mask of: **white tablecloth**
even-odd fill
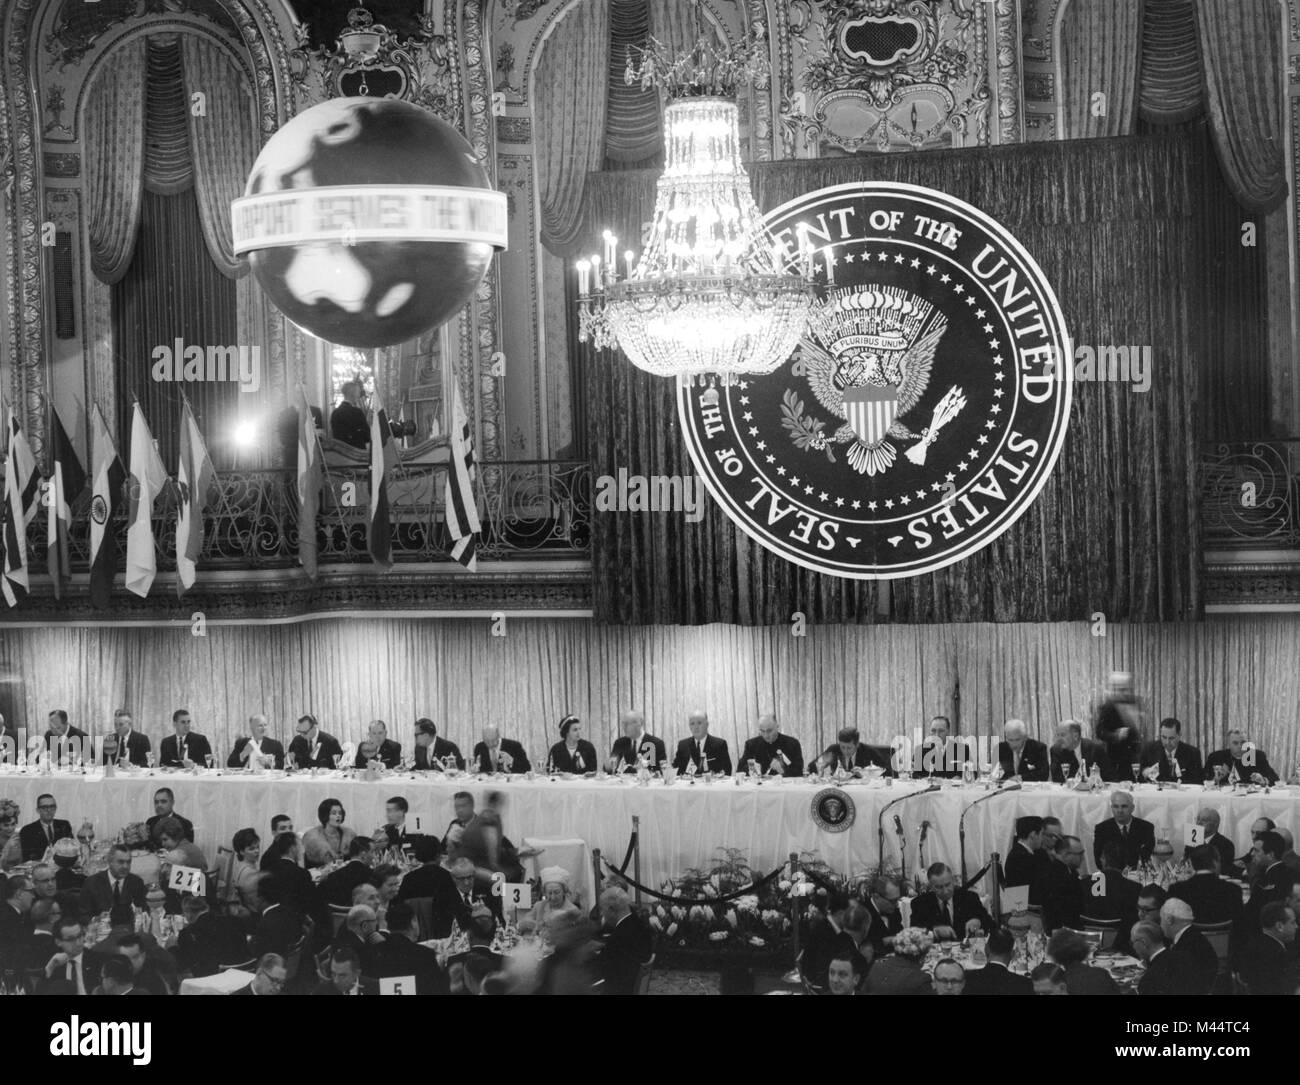
[[[249,985],[255,977],[253,973],[236,969],[231,969],[224,972],[204,977],[182,979],[179,995],[228,995]]]
[[[504,831],[518,843],[527,838],[582,839],[618,864],[626,852],[633,816],[640,817],[642,881],[651,886],[692,866],[708,866],[721,846],[743,849],[756,872],[769,870],[794,852],[815,851],[835,869],[852,873],[879,865],[878,819],[885,804],[908,795],[885,814],[885,864],[896,867],[900,851],[892,817],[897,813],[905,830],[907,874],[917,868],[920,823],[930,821],[924,862],[945,861],[960,870],[959,818],[972,801],[992,795],[966,814],[966,853],[970,874],[980,868],[993,850],[1006,855],[1016,816],[1055,814],[1068,832],[1083,839],[1091,866],[1092,826],[1110,816],[1109,793],[1080,793],[1045,784],[994,793],[950,784],[926,793],[923,784],[852,783],[843,788],[856,805],[856,821],[848,831],[835,833],[820,830],[811,817],[812,798],[825,785],[803,781],[686,783],[637,785],[631,780],[502,780],[397,775],[373,781],[301,773],[283,777],[152,772],[100,780],[68,774],[45,776],[13,770],[0,773],[0,796],[19,802],[22,823],[35,819],[35,797],[48,790],[59,802],[59,816],[76,826],[89,817],[101,839],[115,836],[121,825],[151,816],[153,792],[162,785],[174,789],[177,811],[194,822],[197,843],[211,861],[219,843],[229,847],[235,830],[252,826],[266,843],[272,815],[288,813],[300,833],[316,824],[317,805],[328,796],[343,801],[347,824],[365,834],[384,823],[385,800],[398,794],[410,801],[409,827],[442,836],[453,815],[452,796],[463,789],[474,794],[480,807],[488,790],[505,792]],[[1183,825],[1193,823],[1198,807],[1211,806],[1221,813],[1221,830],[1241,853],[1250,847],[1250,824],[1263,814],[1300,836],[1300,787],[1245,795],[1196,787],[1159,791],[1145,784],[1135,790],[1137,814],[1155,823],[1157,835],[1170,838],[1181,855]]]

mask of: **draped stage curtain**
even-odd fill
[[[655,88],[643,88],[639,81],[627,85],[626,72],[629,59],[636,63],[639,50],[645,47],[649,29],[650,11],[646,0],[609,0],[610,39],[605,130],[605,168],[620,168],[634,163],[649,168],[662,153],[661,112],[659,93]]]
[[[866,178],[900,181],[948,191],[999,219],[1031,252],[1058,293],[1076,344],[1151,345],[1152,389],[1144,395],[1124,385],[1086,382],[1076,386],[1069,438],[1053,475],[1031,509],[1001,539],[963,562],[928,576],[881,585],[820,576],[772,556],[738,530],[710,500],[699,525],[675,517],[601,512],[592,527],[596,617],[608,622],[779,623],[801,610],[811,621],[1046,621],[1075,619],[1100,611],[1111,620],[1153,621],[1195,617],[1200,607],[1197,441],[1252,430],[1267,418],[1264,368],[1235,365],[1263,355],[1262,254],[1235,242],[1242,215],[1223,186],[1203,123],[1138,137],[760,164],[750,167],[757,200],[764,210],[821,187]],[[679,433],[673,383],[636,371],[620,353],[584,357],[594,474],[694,474]],[[604,226],[629,237],[654,207],[654,173],[603,174],[589,178],[585,237],[598,238]]]
[[[839,726],[855,722],[869,741],[883,743],[944,713],[965,733],[988,735],[1010,717],[1023,718],[1035,736],[1050,743],[1056,722],[1073,716],[1086,724],[1110,669],[1131,670],[1151,718],[1179,717],[1187,740],[1207,751],[1223,746],[1227,726],[1243,725],[1280,770],[1291,771],[1300,759],[1295,706],[1300,703],[1300,624],[1287,615],[1217,617],[1204,623],[1110,624],[1107,637],[1093,636],[1090,623],[809,627],[807,637],[792,637],[785,627],[603,627],[586,620],[510,619],[506,637],[490,637],[484,623],[452,620],[351,620],[213,628],[199,639],[188,629],[56,628],[0,631],[0,706],[9,721],[43,729],[48,711],[65,707],[74,723],[93,734],[107,733],[114,708],[127,707],[155,743],[169,732],[172,710],[185,706],[223,757],[251,713],[266,712],[281,739],[289,737],[295,717],[310,710],[340,739],[360,740],[370,719],[382,718],[408,751],[415,717],[427,715],[468,754],[483,723],[497,723],[539,760],[558,738],[557,723],[568,712],[578,713],[598,751],[610,749],[621,710],[642,707],[652,732],[670,741],[686,736],[686,715],[698,706],[710,713],[711,729],[737,751],[761,712],[772,711],[808,751],[830,745]]]
[[[92,273],[102,281],[110,284],[122,279],[131,261],[138,229],[144,165],[144,82],[146,39],[139,39],[124,46],[97,78],[86,108],[87,217]]]
[[[584,0],[562,19],[543,48],[535,76],[534,136],[542,244],[557,256],[569,257],[590,240],[583,235],[582,204],[587,174],[603,163],[609,48],[609,12],[606,0]]]
[[[1063,138],[1070,139],[1130,135],[1136,113],[1139,60],[1143,22],[1141,0],[1089,0],[1068,5],[1061,27],[1061,75],[1063,103]],[[1093,96],[1105,95],[1099,102]]]
[[[1203,80],[1193,0],[1144,0],[1141,39],[1141,65],[1139,99],[1139,113],[1142,119],[1154,123],[1180,123],[1200,115],[1203,110]]]

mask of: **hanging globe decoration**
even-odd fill
[[[301,329],[333,343],[362,349],[403,343],[444,323],[471,299],[495,254],[507,247],[506,196],[490,188],[488,178],[467,141],[453,128],[419,106],[396,99],[337,98],[302,112],[280,128],[259,153],[243,196],[232,203],[234,252],[247,257],[257,280],[274,304]]]

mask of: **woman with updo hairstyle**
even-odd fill
[[[327,798],[318,805],[319,827],[314,827],[305,833],[302,840],[305,860],[305,865],[308,869],[327,866],[342,860],[355,836],[354,830],[344,825],[345,811],[341,801],[335,798]]]
[[[575,715],[566,715],[561,721],[559,727],[562,740],[551,748],[548,758],[548,771],[579,775],[595,772],[598,766],[597,755],[593,745],[581,737],[582,727],[580,720]]]

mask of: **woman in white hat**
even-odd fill
[[[544,932],[548,924],[561,917],[576,918],[580,915],[578,906],[570,897],[571,876],[567,870],[558,866],[543,868],[540,875],[543,892],[543,897],[527,916],[522,917],[518,925],[521,931],[531,931]]]

